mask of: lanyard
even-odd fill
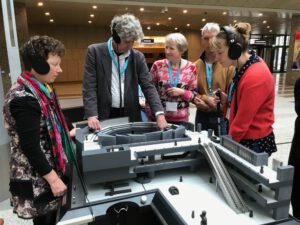
[[[236,79],[234,79],[237,75],[238,73],[238,72],[236,69],[234,77],[232,81],[230,85],[228,96],[228,106],[230,107],[232,100],[233,93],[234,91],[234,87],[236,83]]]
[[[119,74],[119,72],[121,73],[118,75],[122,77],[123,76],[124,76],[125,71],[128,65],[128,58],[129,58],[128,56],[126,60],[125,58],[125,61],[122,67],[121,71],[120,72],[119,70],[118,64],[115,57],[113,53],[111,41],[112,39],[110,38],[107,43],[109,52],[109,54],[115,67]]]
[[[212,66],[210,67],[207,62],[205,62],[206,74],[206,78],[209,91],[209,96],[210,96],[214,95],[212,93]]]
[[[171,63],[168,59],[168,68],[169,76],[170,84],[172,87],[176,87],[178,83],[180,74],[181,62],[181,58],[179,64],[175,79],[175,81],[173,81],[173,73]]]

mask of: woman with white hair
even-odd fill
[[[182,54],[186,52],[188,46],[186,38],[180,33],[171,33],[166,36],[165,43],[165,52],[166,58],[155,62],[154,63],[150,71],[152,77],[152,81],[156,88],[160,97],[163,107],[164,105],[166,120],[170,123],[180,124],[188,121],[189,111],[189,103],[193,100],[194,96],[193,92],[197,86],[197,81],[196,68],[193,63],[182,58]]]

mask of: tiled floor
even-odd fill
[[[294,123],[296,116],[294,109],[293,87],[285,85],[285,75],[279,75],[275,75],[276,85],[275,113],[275,119],[274,130],[278,151],[270,157],[269,166],[273,165],[272,164],[272,159],[274,158],[280,161],[286,166],[288,158],[289,153],[294,130]],[[5,221],[5,225],[29,225],[33,223],[29,220],[23,220],[19,219],[13,214],[11,209],[9,205],[9,201],[7,200],[0,203],[0,217],[3,217]],[[68,98],[64,99],[61,99],[61,103],[62,107],[71,107],[75,106],[82,105],[82,99],[80,98],[75,99]],[[195,108],[191,107],[190,114],[190,121],[194,123],[195,113]]]

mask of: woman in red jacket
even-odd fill
[[[217,53],[217,60],[221,63],[223,67],[236,66],[236,71],[234,77],[228,91],[228,95],[222,92],[221,103],[225,105],[225,110],[226,116],[229,121],[229,134],[234,140],[251,149],[257,152],[266,152],[270,155],[277,150],[272,126],[274,122],[274,110],[275,88],[273,76],[265,62],[252,51],[248,50],[251,27],[250,23],[239,23],[232,27],[223,27],[212,43]]]

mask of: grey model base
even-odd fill
[[[267,153],[256,153],[235,142],[228,136],[223,136],[216,141],[206,131],[194,132],[185,130],[184,127],[170,124],[165,131],[157,131],[155,123],[129,123],[116,125],[107,127],[100,132],[91,134],[87,128],[79,130],[76,134],[77,146],[77,156],[84,179],[84,182],[88,185],[104,184],[108,182],[114,182],[130,180],[144,176],[149,179],[156,179],[156,173],[163,171],[168,171],[177,170],[180,168],[188,167],[192,173],[198,173],[197,168],[209,165],[216,164],[216,168],[222,164],[220,160],[224,163],[221,168],[228,171],[228,175],[224,176],[224,187],[221,192],[226,197],[226,188],[227,180],[232,179],[234,183],[242,194],[242,198],[252,198],[259,206],[272,211],[272,217],[276,220],[288,219],[289,215],[289,208],[294,168],[290,166],[282,166],[278,167],[276,172],[271,170],[267,167],[268,157]],[[221,159],[213,162],[207,156],[204,149],[205,145],[209,145],[216,149],[216,153]],[[215,180],[221,179],[215,175],[219,172],[214,172]],[[231,188],[227,187],[227,191],[233,189],[231,185]],[[84,197],[76,197],[76,199],[84,199]],[[250,215],[253,210],[250,207]],[[84,205],[82,201],[79,205]],[[76,203],[71,207],[75,207]],[[247,211],[243,209],[242,212]]]

